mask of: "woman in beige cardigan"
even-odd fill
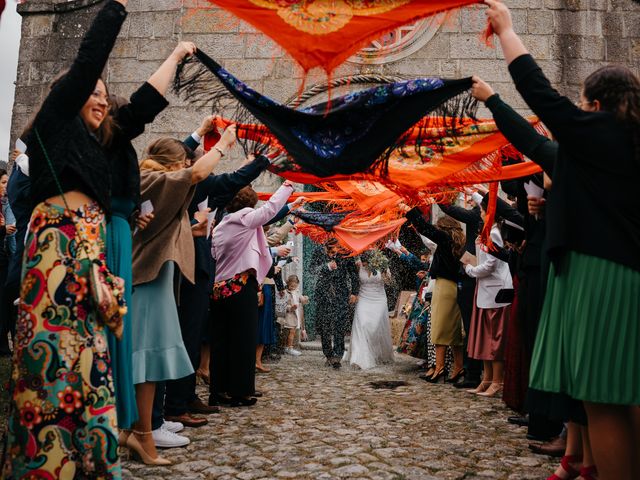
[[[185,168],[186,150],[180,141],[169,138],[161,138],[150,145],[141,164],[141,191],[142,201],[151,201],[154,209],[154,217],[146,229],[135,235],[133,246],[133,275],[134,291],[132,299],[133,359],[133,378],[135,385],[139,419],[133,426],[132,434],[125,438],[126,445],[140,457],[144,463],[154,465],[168,465],[172,462],[158,456],[152,433],[152,411],[156,382],[181,378],[194,372],[182,340],[174,294],[174,274],[176,267],[184,277],[193,282],[195,258],[191,227],[187,210],[197,184],[209,176],[226,151],[235,142],[235,126],[230,126],[216,145],[190,168]]]

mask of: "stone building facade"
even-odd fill
[[[129,0],[129,15],[111,57],[104,76],[112,93],[127,96],[149,77],[181,39],[192,41],[231,72],[257,90],[281,102],[296,98],[301,84],[302,71],[279,47],[249,26],[204,0]],[[640,3],[629,0],[506,0],[512,10],[515,28],[558,90],[578,100],[580,82],[593,70],[606,63],[624,63],[640,75]],[[357,74],[458,77],[478,75],[485,79],[513,106],[526,114],[526,107],[512,85],[499,48],[488,48],[481,43],[480,33],[485,27],[483,8],[478,6],[430,21],[417,22],[385,36],[336,71],[335,78]],[[41,101],[50,81],[75,55],[79,42],[96,11],[104,0],[29,0],[18,7],[23,17],[22,36],[12,126],[12,143]],[[136,143],[140,151],[153,138],[167,135],[183,138],[196,128],[201,118],[209,112],[196,110],[171,96],[171,104]],[[264,191],[274,190],[279,182],[276,176],[265,174],[259,179],[257,188]],[[323,72],[310,72],[306,85],[327,83]],[[226,160],[221,169],[230,171],[239,160],[238,154]],[[298,254],[302,255],[302,246],[298,245]]]
[[[127,96],[154,71],[179,40],[191,40],[234,74],[260,91],[279,101],[285,101],[298,93],[302,72],[290,58],[271,41],[231,15],[213,6],[206,0],[130,0],[128,9],[130,13],[108,64],[105,77],[113,93]],[[513,12],[515,28],[554,84],[563,92],[577,98],[580,81],[598,66],[612,62],[625,63],[640,74],[640,3],[629,0],[507,0]],[[338,69],[335,76],[369,73],[393,75],[461,77],[476,74],[488,81],[514,106],[524,111],[524,104],[513,88],[499,48],[487,48],[480,42],[480,33],[485,25],[482,7],[464,9],[435,25],[429,21],[407,27],[372,45],[367,59],[349,62]],[[12,131],[14,140],[39,104],[50,80],[74,56],[81,37],[103,0],[29,0],[18,7],[23,17],[21,43]],[[171,105],[138,142],[140,146],[159,135],[182,136],[193,130],[204,112],[198,112],[172,97]],[[307,85],[326,81],[323,72],[311,72]],[[377,50],[386,50],[383,55],[377,55]]]

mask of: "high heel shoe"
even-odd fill
[[[210,385],[210,375],[203,372],[203,371],[199,369],[197,370],[196,371],[196,377],[200,379],[204,384],[209,385]]]
[[[131,430],[125,429],[121,430],[120,431],[118,437],[118,446],[121,447],[126,447],[129,436],[131,436]]]
[[[427,382],[432,383],[439,383],[442,379],[443,384],[445,380],[448,372],[447,372],[445,368],[444,367],[435,372],[432,377],[426,379]]]
[[[494,383],[492,382],[490,386],[485,390],[487,391],[477,393],[478,396],[486,397],[488,398],[493,397],[499,393],[501,393],[503,389],[503,383]]]
[[[134,435],[129,435],[126,442],[126,445],[135,456],[146,465],[159,466],[167,466],[172,465],[172,462],[159,456],[152,458],[144,449],[142,445],[136,437],[136,435],[144,436],[151,435],[151,432],[143,432],[133,431]]]
[[[562,457],[560,464],[561,467],[568,476],[561,477],[555,473],[546,479],[549,480],[571,480],[575,479],[580,475],[580,471],[576,470],[571,464],[579,464],[582,460],[582,456],[568,456],[566,455]]]
[[[580,474],[579,478],[582,480],[597,480],[597,469],[595,465],[587,467],[583,466],[580,470]]]
[[[466,370],[463,366],[463,368],[459,369],[457,373],[454,375],[446,379],[446,383],[455,383],[460,379],[466,375]]]
[[[491,381],[482,381],[475,389],[471,389],[465,390],[465,392],[473,394],[478,394],[487,390],[492,383]]]

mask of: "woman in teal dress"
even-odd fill
[[[125,280],[126,289],[125,298],[130,311],[124,318],[122,339],[118,340],[111,332],[107,334],[115,386],[118,423],[120,429],[129,429],[137,419],[137,408],[132,373],[131,305],[132,283],[132,238],[131,221],[140,203],[140,176],[137,155],[131,141],[144,132],[145,126],[154,121],[155,117],[169,104],[164,97],[167,91],[179,62],[187,55],[195,52],[195,46],[190,43],[180,43],[169,57],[151,77],[128,100],[112,96],[110,100],[113,114],[117,127],[107,153],[112,164],[112,215],[107,226],[107,239],[106,250],[108,266],[112,272]],[[139,219],[138,225],[141,229],[152,215]]]
[[[514,31],[509,10],[504,4],[495,0],[484,0],[489,6],[487,13],[493,29],[498,36],[515,85],[527,104],[557,139],[559,148],[553,172],[553,185],[547,204],[547,252],[552,262],[545,299],[531,365],[530,386],[535,389],[564,394],[583,402],[587,413],[591,445],[600,480],[630,480],[640,478],[640,456],[637,449],[640,444],[640,231],[640,210],[637,205],[637,180],[640,176],[640,79],[625,66],[609,65],[598,69],[585,79],[578,104],[556,92]],[[594,478],[591,472],[579,472],[582,478]]]

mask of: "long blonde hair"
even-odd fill
[[[145,151],[144,158],[140,163],[140,169],[165,172],[176,170],[184,166],[186,158],[186,151],[184,145],[178,140],[168,137],[163,137],[156,140],[149,145]]]

